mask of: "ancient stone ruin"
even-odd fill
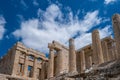
[[[75,50],[74,39],[72,38],[69,39],[69,47],[67,47],[63,45],[56,41],[54,41],[50,43],[48,43],[49,53],[49,58],[46,57],[44,53],[39,52],[30,48],[25,47],[22,43],[18,42],[10,49],[9,50],[7,54],[0,59],[0,80],[120,80],[120,15],[118,14],[114,14],[112,18],[113,27],[114,31],[114,35],[115,39],[110,36],[100,39],[99,31],[98,30],[94,30],[92,33],[92,44],[87,45],[77,50]]]

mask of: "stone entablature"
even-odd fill
[[[22,51],[24,53],[25,51],[26,54],[33,55],[37,57],[43,57],[41,58],[48,60],[45,58],[45,54],[41,52],[34,50],[35,49],[25,47],[22,43],[18,42],[15,44],[17,50]]]

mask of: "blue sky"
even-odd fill
[[[120,4],[120,0],[70,0],[0,0],[0,56],[4,55],[10,47],[11,47],[18,41],[22,42],[28,47],[38,50],[47,54],[48,52],[47,44],[51,42],[54,40],[58,41],[63,44],[67,46],[69,38],[73,37],[75,40],[76,49],[78,49],[86,45],[91,43],[91,32],[95,29],[99,29],[100,33],[100,37],[103,38],[107,36],[113,35],[112,25],[111,20],[112,15],[115,13],[120,13],[120,8],[119,10]]]

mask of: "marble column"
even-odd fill
[[[77,52],[76,57],[76,62],[77,70],[80,74],[81,70],[81,59],[80,52]]]
[[[49,56],[48,69],[48,75],[47,73],[48,79],[54,76],[54,49],[50,49],[49,52]]]
[[[34,57],[34,61],[33,70],[33,78],[35,78],[36,80],[37,76],[37,59],[38,58]]]
[[[26,53],[25,57],[24,66],[24,75],[22,76],[27,77],[28,75],[28,55]]]
[[[104,62],[102,51],[101,42],[99,34],[99,31],[98,30],[94,30],[92,33],[92,40],[93,54],[94,62],[93,62],[95,65],[100,64]]]
[[[81,73],[85,73],[84,72],[86,68],[85,57],[85,55],[84,50],[81,50],[80,53],[81,65]]]
[[[60,50],[58,51],[57,62],[57,75],[58,75],[63,73],[63,60],[64,62],[63,57],[62,50]]]
[[[42,66],[41,71],[41,75],[40,80],[45,80],[45,61],[42,61],[42,65],[41,63]]]
[[[108,46],[106,41],[102,41],[102,48],[104,60],[104,62],[106,62],[110,60],[108,52]]]
[[[92,56],[89,56],[89,60],[90,64],[89,62],[90,66],[91,67],[93,62],[92,61]]]
[[[72,39],[69,39],[69,72],[77,72],[76,67],[76,51],[75,50],[74,39],[70,38]]]
[[[114,31],[115,39],[117,51],[118,55],[117,53],[118,58],[117,56],[118,60],[120,57],[120,15],[118,14],[114,14],[112,18],[112,22]]]

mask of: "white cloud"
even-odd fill
[[[114,2],[118,0],[105,0],[104,2],[105,4],[109,4]]]
[[[85,33],[81,35],[75,39],[75,44],[77,49],[81,48],[91,43],[92,42],[91,33]]]
[[[24,10],[28,9],[28,5],[26,4],[25,0],[20,0],[21,7],[24,9],[22,10]]]
[[[22,20],[23,22],[24,20],[24,19],[23,15],[17,14],[16,16],[17,18],[17,20],[20,24]]]
[[[5,30],[4,26],[6,22],[3,16],[0,16],[0,41],[2,39],[5,32]]]
[[[95,26],[98,25],[104,21],[106,21],[102,19],[104,18],[98,17],[99,12],[100,11],[96,10],[92,12],[87,12],[83,18],[84,19],[78,19],[78,17],[77,15],[73,16],[73,14],[71,10],[69,10],[68,14],[61,13],[63,12],[61,10],[58,5],[52,4],[45,10],[47,11],[44,11],[40,9],[38,11],[38,15],[39,19],[31,19],[27,21],[23,21],[21,25],[21,28],[17,30],[14,32],[13,33],[16,37],[21,38],[22,38],[22,42],[29,47],[39,50],[43,52],[47,52],[48,51],[47,48],[49,42],[53,42],[51,41],[54,40],[58,41],[63,44],[69,43],[68,42],[69,38],[74,37],[78,32],[79,34],[75,40],[77,44],[76,43],[77,49],[81,47],[82,47],[88,43],[90,43],[90,39],[91,39],[90,33],[86,33],[86,31],[88,31]],[[79,44],[80,46],[77,45]]]
[[[110,36],[112,33],[113,32],[109,29],[113,26],[110,25],[105,26],[103,29],[102,29],[99,31],[101,39],[107,37],[105,36]]]
[[[35,6],[39,6],[39,2],[38,4],[37,0],[33,0],[33,5]]]
[[[83,47],[92,43],[92,32],[90,33],[86,33],[81,35],[75,39],[75,44],[77,49],[79,49]],[[112,32],[113,31],[108,30],[112,27],[109,25],[106,26],[102,29],[97,29],[99,30],[99,34],[101,39],[107,37],[105,36],[110,36]]]

